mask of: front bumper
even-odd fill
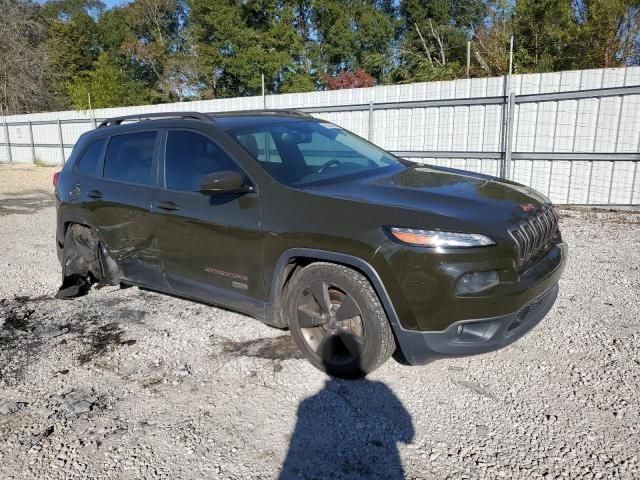
[[[510,314],[492,318],[477,320],[465,320],[456,322],[442,332],[424,332],[404,330],[395,332],[402,352],[407,362],[413,365],[422,365],[438,359],[452,357],[467,356],[495,351],[514,342],[523,336],[533,328],[543,319],[553,306],[558,295],[559,287],[555,284],[541,296],[536,298],[518,311]]]
[[[507,314],[501,312],[491,315],[469,316],[450,323],[442,330],[432,331],[413,330],[404,328],[398,323],[392,322],[398,344],[407,362],[414,365],[419,365],[443,358],[474,355],[494,351],[513,343],[532,329],[543,319],[553,306],[559,291],[558,282],[566,264],[567,250],[566,244],[558,243],[538,263],[522,274],[518,282],[514,282],[507,291],[502,291],[491,298],[471,299],[478,302],[478,311],[485,312],[484,305],[490,300],[498,310],[506,305],[513,306]]]

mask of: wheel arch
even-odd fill
[[[73,216],[69,216],[64,218],[62,222],[62,237],[63,241],[60,247],[64,250],[64,240],[68,232],[73,226],[77,226],[86,231],[88,236],[92,238],[94,245],[90,253],[87,249],[83,253],[78,252],[77,255],[81,256],[86,264],[94,265],[94,271],[91,272],[98,281],[105,284],[114,285],[119,284],[121,274],[120,269],[116,262],[108,253],[101,239],[98,231],[82,218]],[[65,276],[80,272],[67,272],[65,262],[61,261],[63,281]]]
[[[283,310],[283,294],[286,290],[288,283],[298,270],[312,263],[319,262],[327,262],[342,265],[354,269],[363,275],[371,284],[382,305],[395,334],[402,329],[397,314],[386,289],[378,273],[370,263],[356,256],[342,253],[318,249],[302,248],[291,248],[282,253],[276,264],[270,285],[266,316],[273,319],[270,323],[284,328],[288,325]]]

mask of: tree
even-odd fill
[[[507,74],[509,63],[509,38],[515,37],[514,72],[523,73],[633,65],[640,63],[640,0],[210,0],[132,0],[107,9],[100,0],[23,0],[0,0],[0,100],[3,110],[17,111],[86,106],[87,91],[91,91],[95,106],[124,105],[140,99],[154,103],[179,100],[260,94],[263,74],[267,93],[302,92],[327,88],[353,88],[379,84],[455,79],[466,75],[467,40],[471,42],[471,76],[494,76]]]
[[[316,38],[315,55],[318,72],[324,75],[335,75],[342,71],[354,71],[361,68],[369,72],[381,84],[389,72],[393,62],[393,43],[396,36],[395,1],[355,0],[344,1],[336,0],[323,0],[313,4],[311,16],[311,25]]]
[[[178,33],[182,14],[181,7],[177,0],[136,0],[125,7],[126,15],[125,20],[129,29],[129,35],[122,44],[121,48],[133,66],[138,80],[144,82],[155,94],[157,101],[170,101],[170,92],[164,91],[161,82],[166,64],[170,55],[178,48],[176,44],[179,40]]]
[[[293,17],[292,26],[294,29],[296,41],[292,46],[293,66],[291,70],[285,73],[281,88],[282,93],[292,93],[316,90],[318,84],[317,65],[317,51],[313,35],[314,28],[312,22],[313,0],[286,0],[285,3],[289,7]]]
[[[640,3],[636,0],[582,0],[575,3],[575,14],[578,25],[576,39],[571,51],[572,59],[572,68],[593,68],[592,65],[598,65],[606,68],[619,66],[637,62],[638,50],[638,38],[640,34]]]
[[[206,0],[189,0],[189,7],[191,22],[202,80],[206,86],[205,97],[259,94],[261,89],[261,75],[265,74],[268,91],[277,92],[282,84],[287,84],[290,89],[300,87],[300,70],[295,58],[302,51],[302,45],[293,25],[295,20],[293,8],[285,3],[272,0],[250,0],[242,3],[231,0],[224,0],[213,2]]]
[[[38,7],[29,1],[19,0],[1,0],[0,5],[0,58],[0,106],[3,114],[46,110],[51,105],[49,91],[49,71],[45,46],[46,32]]]
[[[447,0],[407,0],[402,2],[400,10],[402,26],[401,40],[399,48],[399,64],[393,74],[393,80],[397,82],[407,82],[453,79],[463,74],[463,66],[466,62],[466,42],[477,30],[483,26],[487,15],[487,5],[485,1],[471,0],[462,0],[454,2]]]
[[[514,54],[516,71],[520,73],[533,72],[545,72],[571,68],[572,60],[569,55],[571,43],[575,37],[577,32],[571,2],[567,0],[519,0],[516,4],[513,19],[513,33],[515,40]]]
[[[89,106],[89,94],[93,108],[102,108],[143,104],[149,100],[148,91],[140,84],[129,79],[124,70],[111,61],[106,53],[101,53],[95,63],[92,71],[82,72],[69,86],[69,95],[75,108],[86,110]]]
[[[509,0],[490,0],[487,4],[488,15],[485,23],[478,28],[472,37],[472,55],[474,60],[471,64],[471,74],[476,77],[487,76],[499,76],[507,74],[509,70],[509,46],[512,33],[511,17],[513,9]]]
[[[54,19],[49,22],[48,33],[46,48],[50,67],[53,73],[51,88],[54,106],[61,109],[66,108],[71,104],[68,95],[68,84],[82,72],[92,68],[93,63],[97,57],[97,50],[95,42],[96,25],[92,18],[85,13],[81,12],[67,21]]]

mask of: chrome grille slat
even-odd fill
[[[533,217],[530,222],[537,227],[537,233],[535,246],[534,251],[535,252],[539,251],[542,248],[545,235],[545,227],[539,217]]]
[[[558,222],[559,218],[553,207],[545,207],[509,230],[510,235],[514,242],[520,267],[527,265],[541,253],[543,253],[556,234],[558,229]]]

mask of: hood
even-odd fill
[[[545,196],[526,186],[513,182],[482,174],[447,168],[423,165],[414,165],[401,171],[385,175],[358,179],[326,185],[310,187],[305,190],[313,193],[422,212],[431,215],[423,217],[428,228],[429,216],[454,218],[479,227],[492,226],[504,233],[505,226],[517,223],[550,202]],[[413,225],[419,227],[424,225]]]

